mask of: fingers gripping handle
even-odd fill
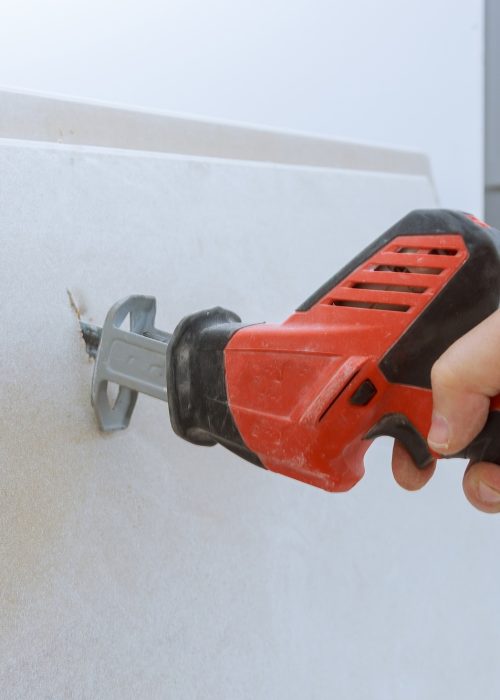
[[[471,442],[468,446],[458,453],[451,456],[469,459],[473,463],[485,461],[494,463],[500,465],[500,406],[490,411],[487,421],[482,431]]]

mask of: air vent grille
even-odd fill
[[[457,235],[448,235],[444,237],[430,235],[399,237],[372,256],[329,293],[320,303],[334,307],[345,307],[366,310],[384,311],[406,314],[419,311],[446,282],[463,263],[468,256],[461,237]]]

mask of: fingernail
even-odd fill
[[[490,486],[483,481],[479,481],[477,488],[479,499],[485,504],[492,506],[500,506],[500,492]]]
[[[435,451],[439,452],[448,448],[449,442],[449,427],[448,422],[444,416],[436,412],[433,411],[431,427],[428,436],[428,443]]]

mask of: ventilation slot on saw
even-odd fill
[[[409,310],[411,306],[403,304],[383,303],[363,301],[335,300],[331,300],[331,304],[337,306],[352,307],[356,308],[385,310],[388,311],[405,312]]]
[[[389,291],[412,293],[416,293],[419,294],[425,292],[427,288],[423,286],[410,286],[395,284],[367,283],[354,283],[351,288],[372,290]]]
[[[321,302],[334,307],[343,307],[413,314],[425,307],[434,291],[442,286],[463,260],[463,252],[458,244],[456,248],[450,238],[422,235],[413,238],[402,236],[386,245],[383,249],[377,252],[336,287]]]
[[[407,247],[401,247],[394,252],[401,253],[407,253],[412,254],[419,253],[435,255],[444,255],[453,256],[457,255],[458,250],[447,248],[434,248],[426,250]]]
[[[409,274],[416,274],[437,275],[441,274],[447,265],[440,266],[435,257],[444,256],[450,257],[458,255],[458,250],[453,248],[432,246],[430,243],[428,247],[416,246],[418,247],[400,246],[395,248],[390,255],[393,259],[384,264],[379,261],[368,269],[378,272],[389,272]],[[401,264],[398,264],[397,258],[401,255]],[[423,256],[428,259],[423,262],[422,260]],[[429,256],[433,256],[434,259],[429,260]]]
[[[409,274],[415,273],[416,274],[426,274],[439,275],[443,270],[443,268],[418,265],[412,265],[407,267],[394,265],[386,265],[385,264],[372,266],[370,269],[374,271],[387,272],[391,272]]]

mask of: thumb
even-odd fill
[[[441,454],[452,454],[464,448],[483,428],[489,412],[490,398],[500,393],[500,311],[497,311],[453,344],[437,361],[432,368],[431,377],[433,396],[433,411],[432,422],[428,437],[428,443],[433,450]]]

